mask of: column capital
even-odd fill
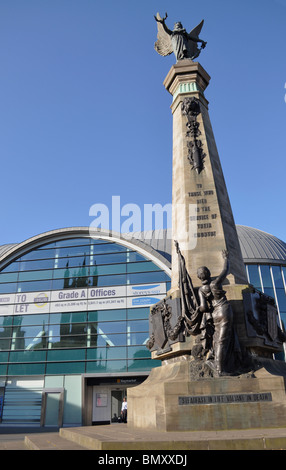
[[[190,59],[184,59],[172,66],[163,83],[167,91],[175,98],[178,93],[178,88],[182,92],[188,93],[193,92],[201,92],[202,94],[208,85],[211,77],[209,75],[202,66],[198,62],[194,62]]]

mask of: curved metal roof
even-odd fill
[[[236,227],[244,261],[246,263],[257,263],[286,264],[286,243],[274,236],[270,234],[257,229],[245,226],[237,225]]]
[[[286,243],[272,235],[257,229],[240,225],[236,225],[237,231],[243,258],[245,263],[279,264],[286,265]],[[129,233],[128,241],[136,245],[138,249],[144,249],[152,256],[161,261],[165,260],[166,268],[170,268],[171,257],[172,239],[171,229],[141,232],[134,232],[131,238]],[[89,233],[89,227],[75,227],[72,228],[56,230],[39,235],[19,244],[7,244],[0,247],[0,264],[8,258],[11,260],[11,254],[13,258],[22,253],[45,243],[49,243],[53,237],[67,236],[71,237],[83,235],[87,236]],[[103,237],[112,239],[119,242],[124,240],[124,236],[104,230],[95,229],[97,238]]]

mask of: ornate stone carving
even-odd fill
[[[254,330],[257,335],[265,337],[265,340],[267,344],[275,346],[275,344],[280,343],[285,341],[285,334],[278,325],[278,313],[274,299],[255,289],[254,292],[245,295],[246,311],[246,316],[249,334],[252,335],[248,325],[251,325],[252,331]]]
[[[200,124],[197,120],[197,116],[201,113],[199,100],[194,97],[185,97],[181,107],[183,115],[187,116],[188,120],[186,124],[188,130],[185,135],[192,138],[192,140],[187,142],[188,150],[188,159],[193,169],[194,169],[199,173],[203,170],[204,166],[204,161],[205,155],[201,141],[198,137],[202,134],[199,128]]]
[[[158,355],[171,350],[171,344],[178,341],[183,341],[182,328],[182,317],[180,313],[180,299],[172,299],[170,296],[157,303],[151,310],[149,319],[150,329],[150,339],[146,345],[148,349],[152,351],[157,350],[157,355]]]

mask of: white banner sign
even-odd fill
[[[74,311],[115,309],[141,307],[153,305],[166,296],[166,283],[158,283],[158,284],[127,286],[96,287],[77,289],[66,289],[57,291],[45,292],[34,292],[10,294],[0,294],[0,315],[17,315],[41,313],[69,312]]]

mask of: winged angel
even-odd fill
[[[160,55],[165,56],[169,55],[174,52],[177,61],[187,58],[194,59],[199,56],[201,49],[205,47],[207,43],[198,37],[202,28],[204,21],[203,19],[189,34],[183,27],[181,22],[175,23],[173,32],[166,26],[165,21],[168,17],[167,12],[164,18],[161,18],[159,12],[155,17],[158,29],[157,40],[155,44],[155,49]],[[201,48],[198,48],[198,43],[202,43]]]

